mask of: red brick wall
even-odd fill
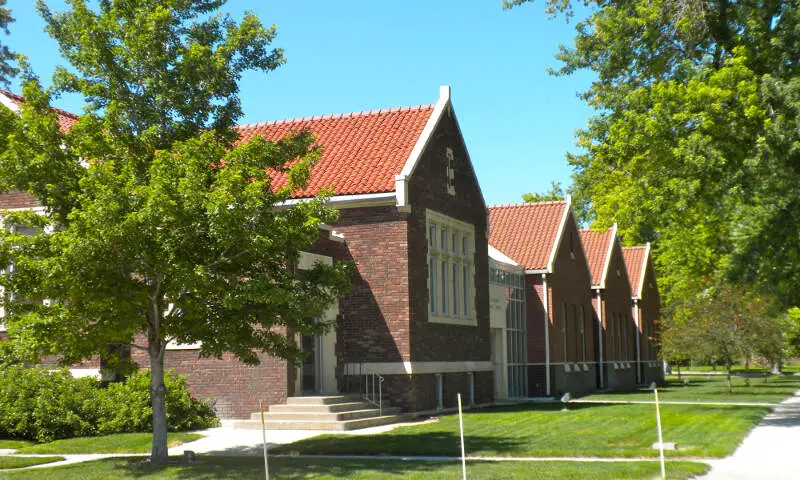
[[[585,360],[589,362],[595,359],[595,350],[592,339],[595,338],[596,324],[592,319],[591,276],[586,259],[581,250],[581,242],[574,216],[569,214],[557,253],[552,274],[548,275],[551,327],[550,334],[551,362],[577,362],[582,361],[580,345],[580,328],[581,306],[586,319],[585,324],[586,352]],[[566,305],[566,331],[567,349],[565,353],[562,332],[564,324],[563,305]]]
[[[611,361],[635,361],[635,325],[632,318],[632,296],[631,289],[626,272],[620,246],[616,241],[611,256],[609,269],[607,274],[605,288],[602,293],[604,322],[606,329],[605,358]],[[618,345],[619,341],[616,335],[612,338],[608,323],[613,313],[623,320],[619,323],[623,326],[622,335],[622,343]],[[617,353],[612,356],[613,351]]]
[[[265,405],[285,403],[288,394],[289,380],[286,361],[262,354],[260,366],[247,366],[238,361],[233,355],[225,354],[222,359],[208,358],[200,358],[197,350],[168,350],[165,355],[165,364],[166,368],[186,377],[189,390],[193,397],[199,400],[211,400],[218,415],[222,418],[248,418],[250,414],[259,410],[259,400],[264,400]],[[149,368],[149,359],[146,352],[134,348],[132,358],[143,368]]]
[[[0,209],[32,208],[39,205],[35,198],[28,194],[17,190],[13,190],[8,192],[0,194]]]
[[[607,382],[607,388],[622,389],[633,387],[636,381],[636,366],[635,340],[636,328],[632,316],[632,291],[625,268],[621,248],[618,242],[615,242],[612,252],[604,290],[602,291],[603,309],[605,332],[604,356]],[[613,314],[619,319],[617,325],[621,327],[621,334],[617,334],[616,326],[614,331],[608,326]],[[624,368],[618,363],[622,361],[630,364],[632,368]],[[616,362],[618,368],[614,368]]]
[[[340,300],[341,320],[337,333],[337,349],[344,362],[399,362],[410,360],[408,264],[407,231],[406,214],[400,213],[394,206],[343,209],[334,229],[345,234],[346,248],[342,253],[345,260],[355,263],[352,292]]]
[[[411,178],[409,196],[412,209],[408,222],[409,272],[411,327],[411,360],[416,361],[491,361],[489,322],[487,209],[464,144],[453,117],[446,113]],[[428,322],[429,307],[427,242],[426,229],[426,208],[474,226],[475,231],[474,258],[475,275],[472,281],[476,295],[472,308],[477,318],[477,327]],[[448,194],[446,176],[447,162],[445,154],[448,147],[453,150],[454,158],[451,165],[455,172],[455,196]]]

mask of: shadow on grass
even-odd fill
[[[451,432],[437,431],[402,434],[351,436],[325,436],[315,437],[275,448],[271,452],[282,454],[307,454],[356,455],[360,454],[412,456],[451,456],[455,457],[460,455],[460,441],[458,431]],[[527,443],[511,436],[496,437],[488,436],[465,435],[464,440],[466,448],[470,452],[488,451],[502,453],[518,452]]]
[[[413,472],[428,473],[433,474],[448,462],[435,461],[363,459],[331,459],[287,458],[283,457],[269,459],[270,479],[295,480],[333,476],[347,477],[351,474],[367,474],[371,471],[401,476]],[[187,465],[177,458],[172,458],[168,466],[152,466],[147,460],[130,458],[111,468],[111,472],[122,478],[151,478],[155,475],[162,474],[167,478],[208,480],[223,478],[248,479],[264,479],[264,468],[263,457],[232,457],[198,456],[193,464]]]

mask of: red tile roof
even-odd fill
[[[490,232],[489,243],[494,247],[527,269],[547,269],[551,255],[567,205],[565,201],[529,203],[522,204],[490,206],[489,210]]]
[[[622,251],[629,280],[634,297],[641,297],[642,276],[646,273],[645,263],[647,252],[647,246],[636,246],[632,247],[623,247]]]
[[[59,126],[62,132],[66,132],[70,130],[77,120],[78,116],[72,113],[55,107],[51,107],[54,112],[56,113]],[[0,94],[4,95],[12,102],[17,105],[19,105],[25,101],[23,97],[7,91],[0,89]]]
[[[417,106],[258,123],[235,127],[240,135],[239,143],[260,135],[269,140],[277,140],[292,132],[307,129],[317,137],[317,144],[323,147],[322,157],[312,170],[308,188],[291,194],[293,198],[304,198],[316,195],[323,188],[331,188],[335,195],[343,195],[391,192],[395,190],[395,175],[400,174],[434,109],[434,105]],[[62,130],[68,130],[75,123],[77,115],[55,108]],[[287,181],[286,175],[276,173],[272,184],[277,188],[285,186]],[[25,100],[20,96],[0,89],[1,93],[18,105]]]
[[[269,122],[236,127],[241,136],[240,143],[261,135],[269,140],[277,140],[292,132],[307,129],[317,136],[317,143],[323,147],[322,159],[313,167],[308,187],[304,191],[294,192],[292,198],[303,198],[316,195],[322,188],[331,187],[335,195],[364,194],[386,192],[393,192],[395,188],[395,175],[400,174],[433,111],[434,105],[420,106]],[[272,184],[278,188],[286,185],[286,175],[276,174]]]
[[[583,245],[586,254],[590,269],[592,278],[592,286],[596,287],[601,285],[608,255],[614,233],[612,227],[607,230],[601,232],[590,230],[581,230],[580,232]]]

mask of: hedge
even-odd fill
[[[123,382],[112,383],[104,387],[94,378],[75,378],[66,370],[48,370],[37,367],[12,365],[0,367],[0,438],[26,439],[45,442],[57,439],[104,434],[151,431],[152,410],[149,398],[149,371],[138,372],[130,376]],[[167,389],[166,404],[168,424],[171,431],[197,430],[220,425],[211,405],[194,399],[189,394],[183,377],[169,373],[164,377]]]

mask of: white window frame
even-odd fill
[[[475,309],[475,226],[431,210],[426,209],[426,244],[428,249],[426,266],[428,270],[428,316],[429,322],[470,326],[477,326],[477,319]],[[431,264],[435,264],[435,268],[431,269]],[[434,231],[435,238],[430,237]],[[454,270],[458,274],[453,277]]]

